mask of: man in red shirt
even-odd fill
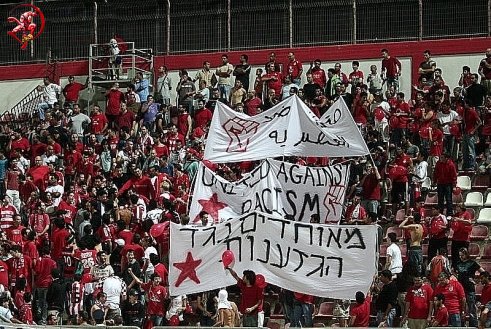
[[[165,306],[165,302],[169,297],[167,289],[160,284],[162,279],[157,273],[153,273],[150,277],[150,282],[144,283],[133,273],[131,269],[128,269],[128,273],[132,276],[133,280],[135,280],[136,284],[140,285],[146,294],[147,304],[147,312],[148,320],[151,321],[153,326],[160,326],[164,317],[166,313]]]
[[[106,96],[107,101],[105,114],[109,123],[109,125],[113,130],[118,122],[118,120],[120,115],[120,111],[121,103],[125,102],[125,98],[124,93],[119,90],[119,83],[115,82],[110,90],[107,91]]]
[[[55,218],[54,223],[55,227],[52,230],[51,239],[51,254],[53,259],[57,260],[61,260],[62,254],[65,247],[67,243],[67,239],[70,235],[70,233],[65,226],[65,222],[63,218]]]
[[[402,318],[401,323],[408,321],[408,328],[415,329],[422,329],[426,328],[429,308],[433,295],[433,290],[429,284],[423,282],[423,278],[418,276],[419,277],[414,277],[414,285],[408,289],[405,300],[406,302],[406,311]]]
[[[434,289],[433,298],[443,293],[445,306],[447,307],[449,318],[449,325],[453,327],[461,327],[461,320],[465,314],[466,302],[465,293],[461,284],[456,280],[449,280],[448,273],[442,272],[438,278],[438,284]],[[434,301],[430,303],[430,310],[428,314],[428,322],[431,322],[431,316],[435,309],[435,319],[438,314],[437,304],[435,304]]]
[[[294,53],[289,51],[288,56],[289,61],[288,63],[285,70],[284,75],[290,77],[290,81],[291,81],[298,86],[300,86],[302,71],[303,73],[303,67],[301,62],[296,59]]]
[[[12,134],[10,139],[6,147],[6,150],[9,151],[9,156],[11,159],[14,155],[16,151],[22,151],[25,155],[27,151],[28,153],[30,149],[30,144],[27,138],[23,137],[20,131],[16,130]]]
[[[212,119],[213,114],[212,113],[208,108],[205,108],[205,102],[202,100],[198,100],[197,103],[197,108],[194,115],[194,128],[198,127],[203,128],[207,127],[210,123]]]
[[[445,153],[440,156],[438,161],[435,166],[433,174],[433,184],[437,185],[438,200],[438,204],[440,212],[443,213],[446,201],[447,216],[453,216],[453,206],[452,197],[453,187],[456,186],[457,180],[457,172],[456,167],[451,158],[449,154]]]
[[[0,229],[5,231],[11,228],[13,225],[14,216],[18,213],[16,209],[13,205],[9,204],[9,200],[8,196],[4,196],[2,200],[2,204],[0,206]]]
[[[47,310],[48,306],[46,302],[46,296],[48,288],[52,281],[51,271],[57,267],[56,263],[50,256],[50,250],[49,246],[44,246],[41,251],[41,258],[36,263],[34,268],[35,278],[35,290],[36,308],[37,318],[40,319],[40,324],[46,324],[47,316]]]
[[[282,82],[283,78],[281,73],[275,71],[275,66],[271,63],[272,64],[268,64],[268,70],[266,74],[261,77],[261,80],[265,82],[267,86],[268,90],[274,90],[275,92],[276,97],[281,98]]]
[[[445,295],[441,293],[439,294],[438,294],[434,297],[433,302],[435,306],[435,312],[434,319],[429,323],[433,327],[447,327],[449,324],[449,314],[448,310],[445,305]],[[456,324],[458,325],[452,325],[457,327],[462,325],[460,324]]]
[[[241,301],[239,310],[243,315],[243,327],[258,327],[258,312],[262,311],[263,295],[263,289],[256,285],[256,274],[250,270],[245,270],[243,273],[243,278],[240,278],[234,270],[227,266],[227,269],[235,279],[239,288],[241,291]]]
[[[480,281],[483,286],[483,288],[481,292],[481,296],[480,300],[481,304],[484,308],[482,309],[480,319],[479,319],[481,327],[485,328],[491,326],[491,319],[488,319],[489,312],[491,308],[491,294],[490,273],[488,272],[481,272],[480,275]]]
[[[27,284],[26,291],[32,291],[32,279],[33,269],[32,271],[33,263],[31,258],[27,256],[22,254],[22,249],[19,245],[15,245],[11,247],[11,255],[14,256],[7,261],[9,273],[9,279],[11,291],[12,293],[15,292],[15,286],[17,279],[22,277],[26,278]]]
[[[122,194],[131,188],[136,194],[143,196],[149,200],[155,199],[156,193],[153,185],[150,178],[142,173],[142,169],[138,168],[134,170],[134,174],[119,190],[119,194]]]
[[[448,239],[447,234],[447,227],[448,223],[446,217],[439,212],[438,206],[434,206],[432,210],[432,216],[429,223],[429,235],[428,258],[430,260],[437,255],[437,251],[443,248],[447,249],[447,243]]]
[[[405,100],[405,94],[401,92],[397,92],[395,101],[391,103],[391,118],[389,122],[391,129],[392,127],[391,142],[397,146],[401,145],[402,137],[406,134],[408,119],[409,121],[410,109],[409,104]]]
[[[12,243],[21,246],[23,245],[22,232],[24,228],[24,226],[20,225],[21,223],[21,217],[19,214],[15,214],[13,218],[12,226],[8,229],[6,231],[8,240]]]
[[[359,291],[355,294],[355,299],[357,304],[351,307],[350,312],[350,320],[349,327],[369,327],[370,311],[370,307],[372,299],[371,297],[370,290],[366,295]]]
[[[466,211],[465,207],[462,203],[456,205],[455,214],[452,218],[451,223],[451,228],[453,231],[452,239],[451,250],[452,267],[455,267],[460,260],[459,253],[460,248],[468,248],[470,241],[470,234],[472,230],[472,216],[470,212]]]
[[[63,89],[63,94],[65,98],[65,107],[67,104],[70,105],[77,103],[79,98],[79,94],[83,89],[87,88],[88,83],[87,85],[88,79],[87,81],[85,85],[84,85],[80,83],[76,82],[74,76],[69,76],[68,80],[69,82]]]
[[[244,102],[245,107],[245,111],[249,116],[253,116],[259,114],[261,111],[262,102],[260,98],[256,95],[255,91],[249,91],[246,99]]]
[[[103,140],[104,136],[105,133],[108,128],[108,119],[107,119],[105,114],[101,112],[100,108],[97,104],[93,106],[93,111],[91,117],[91,133],[95,134],[99,143]]]
[[[401,69],[402,67],[400,61],[395,57],[391,57],[388,50],[384,48],[381,52],[383,58],[382,61],[382,69],[381,69],[384,80],[386,80],[388,86],[393,86],[397,92],[399,85],[398,79],[401,74]]]
[[[482,124],[480,117],[475,108],[465,104],[463,110],[462,116],[463,136],[462,144],[463,160],[462,169],[471,171],[475,170],[476,161],[475,160],[476,156],[475,145],[477,141],[476,137],[477,130]]]

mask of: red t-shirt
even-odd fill
[[[75,102],[78,100],[79,96],[79,92],[84,89],[85,86],[82,84],[77,82],[73,82],[66,85],[63,90],[65,95],[65,101],[68,102]]]
[[[22,232],[22,231],[24,228],[24,227],[20,225],[17,227],[11,227],[7,230],[6,231],[8,240],[15,244],[22,246],[23,245]]]
[[[11,143],[11,149],[10,156],[12,156],[12,152],[19,150],[26,151],[30,148],[30,144],[28,140],[26,138],[22,137],[18,140],[13,140]]]
[[[245,101],[246,113],[250,116],[258,115],[257,114],[257,109],[261,107],[262,103],[261,99],[257,97],[253,97],[255,98],[249,100],[249,99]]]
[[[437,285],[434,290],[433,299],[437,294],[442,293],[445,297],[445,304],[448,310],[448,314],[460,314],[460,301],[465,298],[465,294],[464,290],[462,286],[458,281],[454,280],[450,280],[447,285]]]
[[[443,132],[439,129],[435,129],[433,130],[432,131],[432,139],[430,147],[430,155],[433,156],[439,156],[442,154],[443,150]]]
[[[409,119],[410,109],[409,105],[407,102],[403,102],[399,103],[397,102],[395,106],[395,108],[392,113],[393,115],[397,113],[401,114],[400,115],[396,117],[398,118],[398,123],[396,128],[405,129],[407,128],[407,123]],[[402,114],[406,114],[407,115],[402,115]]]
[[[263,299],[263,290],[255,285],[251,286],[247,286],[241,279],[237,284],[241,291],[241,302],[239,308],[240,312],[244,314],[246,309],[256,305],[259,301]],[[251,313],[256,313],[259,311],[259,307],[258,309]]]
[[[303,71],[302,63],[295,59],[296,60],[291,61],[287,64],[286,69],[285,75],[289,76],[293,79],[295,79],[299,78],[299,74],[302,69]]]
[[[473,108],[468,108],[470,109],[465,109],[463,112],[463,118],[465,125],[465,133],[469,134],[470,132],[474,130],[476,126],[479,121],[480,120],[479,115],[475,109]]]
[[[126,111],[125,113],[121,113],[118,119],[118,124],[120,128],[126,127],[130,129],[131,129],[135,120],[135,114],[131,111]]]
[[[375,174],[372,173],[367,176],[364,181],[362,187],[363,187],[362,192],[363,190],[363,199],[368,200],[380,200],[381,196],[381,188],[378,179],[377,179]]]
[[[367,296],[362,304],[358,304],[351,307],[350,312],[350,316],[355,317],[356,315],[356,318],[352,326],[355,327],[369,327],[370,312],[371,296]]]
[[[480,301],[482,305],[485,305],[491,301],[491,284],[488,284],[484,286],[481,293]]]
[[[0,261],[0,284],[1,284],[6,288],[4,289],[8,289],[9,285],[9,278],[8,271],[8,267],[7,263],[1,260]]]
[[[35,283],[36,288],[48,288],[52,281],[51,270],[57,267],[56,262],[49,256],[44,256],[36,262],[35,269],[36,274]]]
[[[57,210],[62,210],[66,213],[61,216],[64,218],[65,223],[72,224],[74,218],[77,212],[77,207],[68,203],[64,200],[62,200],[59,205]]]
[[[161,284],[163,286],[167,286],[168,284],[168,271],[165,265],[161,263],[157,263],[154,268],[154,272],[158,274],[162,279]]]
[[[118,233],[118,238],[120,238],[124,240],[125,241],[125,245],[127,245],[131,243],[133,239],[133,233],[131,231],[127,230],[123,230]]]
[[[52,246],[51,255],[53,259],[58,260],[62,255],[63,250],[65,247],[67,243],[67,237],[70,236],[70,232],[64,228],[60,229],[56,227],[51,236]]]
[[[77,249],[75,252],[75,256],[74,257],[78,259],[81,263],[84,271],[84,273],[90,273],[91,268],[96,264],[97,256],[97,251],[95,250],[90,250],[86,249],[82,250]]]
[[[446,234],[446,227],[448,223],[445,217],[445,216],[440,214],[430,219],[430,228],[429,230],[430,236],[432,238],[440,239],[445,238]]]
[[[203,109],[197,110],[194,117],[194,127],[199,127],[203,128],[207,126],[209,122],[211,122],[213,114],[212,113],[209,109],[205,108]]]
[[[396,58],[394,57],[390,57],[386,59],[384,58],[382,61],[382,71],[386,70],[386,76],[389,78],[395,78],[397,73],[399,72],[401,65],[400,61]]]
[[[453,232],[452,240],[455,241],[465,241],[469,242],[470,240],[470,234],[472,230],[472,225],[470,222],[466,223],[458,221],[452,221],[451,223],[451,227],[454,233]],[[471,220],[471,214],[467,211],[463,211],[465,212],[455,215],[456,217],[463,218],[467,220]]]
[[[444,306],[446,305],[442,305],[442,307],[441,307],[436,310],[435,317],[435,321],[437,322],[437,326],[442,327],[446,327],[448,326],[448,322],[449,314],[447,307]]]
[[[272,89],[275,91],[275,95],[278,97],[282,96],[281,95],[282,85],[282,74],[278,72],[271,72],[264,75],[269,78],[274,77],[276,78],[276,80],[272,79],[267,81],[267,83],[268,89]]]
[[[427,319],[429,309],[429,305],[432,300],[433,293],[433,289],[427,284],[423,284],[420,288],[413,287],[409,288],[405,299],[410,305],[410,310],[408,314],[408,318],[415,319]]]
[[[124,94],[120,91],[111,89],[106,96],[107,100],[106,110],[105,114],[116,116],[120,114],[120,110],[121,102],[124,102],[125,100]]]
[[[320,68],[321,69],[311,70],[311,72],[314,85],[316,82],[323,90],[327,82],[327,78],[324,70]]]
[[[35,213],[30,215],[29,222],[32,228],[33,228],[36,233],[40,233],[44,230],[47,225],[50,225],[50,222],[49,215],[45,214],[41,214]]]
[[[103,130],[105,125],[109,122],[108,121],[106,117],[103,113],[99,113],[101,114],[96,114],[92,115],[91,120],[91,127],[92,133],[97,134],[103,133],[102,132]]]
[[[147,283],[140,285],[146,293],[147,297],[147,315],[156,315],[163,316],[166,311],[164,307],[164,303],[168,296],[168,292],[166,288],[161,285],[154,286],[152,282]]]
[[[76,270],[77,264],[77,259],[73,256],[74,252],[73,247],[69,246],[62,249],[62,256],[64,261],[63,272],[63,276],[66,278],[73,278]]]

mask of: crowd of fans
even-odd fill
[[[168,230],[156,238],[149,234],[152,225],[169,221],[189,225],[212,225],[214,219],[202,212],[197,221],[187,215],[191,184],[203,154],[209,124],[218,101],[228,104],[237,111],[253,116],[269,109],[286,97],[296,94],[320,117],[340,96],[344,99],[364,136],[372,154],[370,159],[352,159],[350,182],[342,224],[393,224],[397,210],[404,209],[406,219],[399,225],[407,231],[408,259],[404,266],[396,238],[391,234],[386,265],[368,294],[358,293],[347,325],[368,326],[371,295],[376,294],[377,323],[392,325],[397,313],[414,328],[443,324],[460,325],[462,312],[470,315],[469,324],[476,326],[478,320],[474,289],[474,271],[480,271],[486,290],[481,296],[482,306],[491,301],[489,275],[468,256],[470,218],[463,205],[453,206],[452,197],[459,169],[489,174],[491,166],[489,147],[491,129],[491,48],[480,63],[477,75],[466,65],[459,80],[447,79],[427,50],[419,69],[419,79],[410,96],[398,91],[401,62],[383,48],[381,65],[372,65],[368,74],[361,72],[357,60],[352,63],[352,73],[344,72],[339,63],[325,71],[320,60],[314,60],[307,72],[291,52],[282,64],[272,52],[264,68],[257,69],[253,77],[247,54],[234,67],[223,54],[221,66],[211,70],[208,60],[193,78],[184,69],[179,72],[180,80],[174,85],[165,67],[160,67],[153,91],[147,78],[139,73],[123,92],[116,81],[107,92],[105,110],[94,104],[84,110],[78,105],[80,91],[86,87],[71,77],[63,88],[46,78],[38,88],[44,94],[31,123],[14,130],[9,122],[2,122],[3,141],[0,153],[0,225],[2,242],[0,263],[1,315],[16,323],[54,324],[59,323],[151,326],[189,324],[235,326],[243,317],[243,326],[263,325],[263,290],[255,285],[255,272],[245,271],[243,279],[230,269],[243,295],[238,307],[227,299],[227,290],[205,292],[191,296],[169,296],[167,270],[169,243]],[[279,293],[286,322],[294,326],[311,326],[315,297],[269,287]],[[255,166],[254,161],[214,166],[215,171],[230,180],[235,180]],[[422,185],[429,178],[438,191],[438,205],[428,213],[423,201],[426,192]],[[420,243],[429,237],[430,272],[427,276]],[[296,163],[313,166],[326,164],[326,156],[315,158],[292,158]],[[454,230],[451,263],[445,256],[449,227]],[[176,101],[170,98],[174,87],[178,95]],[[484,320],[489,310],[486,306],[481,313]],[[308,83],[300,85],[304,74]],[[451,93],[448,85],[457,85]]]

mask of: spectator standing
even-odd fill
[[[377,325],[385,325],[388,327],[392,327],[396,316],[396,309],[398,294],[398,290],[396,285],[392,278],[394,277],[391,271],[386,269],[381,272],[379,278],[380,281],[383,285],[381,290],[376,301],[377,319]]]
[[[386,269],[390,270],[393,275],[401,274],[402,270],[402,256],[401,251],[397,243],[397,237],[396,233],[392,232],[387,235],[390,242],[389,248],[388,246],[387,250],[387,254]]]
[[[251,66],[248,62],[248,55],[244,54],[243,53],[240,57],[240,64],[236,65],[234,69],[233,74],[236,78],[236,82],[238,80],[242,83],[242,87],[247,91],[249,91],[250,79]]]
[[[293,52],[289,52],[288,55],[289,62],[286,66],[286,71],[285,69],[284,75],[285,77],[289,77],[291,82],[298,86],[300,86],[302,73],[303,73],[303,68],[302,63],[295,58],[295,54]]]
[[[468,250],[465,248],[461,248],[459,251],[460,262],[454,267],[456,271],[458,280],[462,285],[465,292],[465,299],[467,304],[467,308],[469,316],[469,326],[473,327],[477,327],[478,321],[476,313],[476,300],[475,283],[474,279],[476,271],[477,272],[481,273],[485,271],[475,260],[470,259]]]
[[[438,206],[441,214],[443,212],[446,204],[446,216],[453,216],[453,204],[452,199],[453,187],[456,186],[457,178],[457,171],[455,165],[451,159],[449,154],[442,154],[439,159],[435,166],[433,176],[433,183],[437,185],[438,201]]]
[[[447,234],[447,225],[448,223],[446,217],[440,213],[438,206],[434,206],[432,210],[431,216],[429,223],[429,240],[428,255],[428,259],[432,259],[437,255],[437,251],[443,248],[447,248],[447,243],[448,239]]]
[[[178,105],[181,105],[187,108],[190,113],[192,110],[194,95],[196,91],[195,84],[189,79],[187,70],[180,70],[180,80],[177,86],[176,91],[178,95]]]
[[[481,84],[484,85],[487,90],[487,95],[491,94],[491,48],[487,48],[489,49],[486,49],[486,57],[480,61],[479,67],[478,70],[479,74],[481,77]]]
[[[475,108],[471,107],[469,104],[465,104],[461,115],[462,119],[463,135],[462,146],[463,160],[462,169],[467,170],[474,171],[476,162],[475,160],[476,156],[476,152],[475,145],[477,141],[477,129],[481,126],[482,122],[478,113]]]
[[[449,314],[447,309],[444,303],[445,303],[445,295],[440,293],[441,294],[437,294],[433,299],[433,302],[435,306],[435,315],[433,319],[429,322],[432,327],[447,327],[449,324]],[[460,326],[460,324],[456,325],[453,326]]]
[[[236,280],[239,288],[241,291],[241,301],[239,310],[243,315],[243,327],[258,327],[258,312],[262,310],[263,294],[263,290],[256,285],[256,275],[253,271],[249,270],[244,271],[244,275],[241,279],[234,270],[229,267],[226,268]]]
[[[451,228],[453,231],[451,249],[451,254],[452,266],[454,269],[460,261],[459,250],[462,248],[468,248],[470,241],[470,234],[472,230],[472,223],[471,216],[470,212],[466,211],[464,204],[456,204],[456,211],[451,221]]]
[[[389,51],[385,48],[381,50],[382,57],[381,72],[382,78],[386,81],[388,86],[393,86],[397,92],[399,88],[399,76],[401,76],[401,72],[402,66],[399,60],[395,57],[390,56]],[[376,75],[371,79],[376,82]],[[372,70],[372,75],[374,74]]]
[[[57,268],[57,264],[50,256],[50,248],[45,245],[41,251],[41,258],[37,260],[34,268],[35,276],[35,286],[36,304],[36,308],[37,318],[39,319],[39,323],[45,325],[47,322],[48,311],[47,298],[48,289],[52,282],[52,271]]]
[[[401,323],[408,321],[407,327],[413,329],[422,329],[426,328],[429,308],[433,295],[433,290],[430,285],[424,282],[423,277],[419,276],[413,278],[414,284],[408,289],[405,300],[406,304],[405,311],[402,318]]]
[[[327,77],[325,72],[321,67],[321,60],[317,59],[316,58],[311,64],[310,68],[307,73],[308,75],[309,73],[312,75],[312,79],[313,83],[318,84],[323,90],[326,86],[327,80]]]
[[[142,72],[137,72],[134,81],[135,88],[135,92],[139,95],[140,99],[140,100],[144,100],[148,98],[149,94],[149,80],[144,77]]]
[[[421,216],[420,214],[416,214],[410,217],[406,217],[399,227],[405,230],[408,230],[410,235],[410,239],[408,251],[408,263],[413,265],[419,275],[423,275],[423,254],[421,244],[423,238],[424,230],[423,226],[420,224]],[[407,222],[412,218],[413,222],[410,224]]]
[[[230,91],[232,87],[232,81],[231,76],[234,70],[233,65],[229,63],[228,56],[227,54],[223,54],[221,58],[222,60],[222,65],[216,69],[216,73],[215,73],[218,77],[218,88],[220,92],[220,97],[228,100],[230,97]]]
[[[425,50],[423,54],[424,60],[424,61],[420,63],[418,70],[419,77],[419,81],[420,81],[424,78],[425,78],[427,82],[430,86],[433,82],[435,69],[436,69],[436,62],[431,59],[431,54],[430,50]]]
[[[125,97],[124,93],[119,90],[119,83],[115,82],[112,86],[106,93],[106,109],[105,114],[108,120],[110,128],[115,128],[120,114],[121,103],[125,101]]]
[[[157,87],[154,96],[156,102],[165,105],[170,105],[170,93],[172,89],[172,81],[168,73],[167,67],[165,65],[159,67],[158,72],[157,83]]]
[[[281,73],[276,71],[275,72],[275,68],[274,64],[269,64],[267,71],[267,73],[261,77],[261,80],[266,83],[268,95],[271,90],[273,90],[275,94],[275,97],[279,99],[281,98],[282,82],[283,77]]]
[[[356,305],[350,307],[350,318],[349,327],[368,327],[370,318],[370,307],[372,299],[371,296],[371,290],[373,287],[373,281],[370,289],[366,295],[360,291],[356,292],[355,297]]]
[[[85,84],[85,85],[75,81],[75,80],[74,76],[70,75],[68,78],[68,83],[63,89],[63,93],[65,100],[65,105],[70,105],[70,106],[78,102],[79,96],[79,92],[88,87],[88,78],[87,80]]]
[[[128,299],[122,302],[121,307],[121,311],[123,315],[123,324],[126,326],[131,326],[142,327],[145,314],[145,308],[143,304],[138,300],[139,295],[138,291],[134,289],[130,289],[128,292]]]
[[[465,315],[466,299],[464,290],[461,284],[456,280],[450,280],[448,274],[444,272],[441,272],[438,278],[438,283],[434,290],[433,298],[442,300],[440,294],[444,295],[444,302],[448,312],[449,325],[453,327],[460,327],[462,324],[463,315]],[[435,303],[433,301],[430,305],[428,318],[428,322],[431,322],[431,316],[435,309],[435,317],[437,319],[439,302]]]
[[[57,318],[60,316],[64,309],[66,292],[67,292],[65,280],[61,276],[60,272],[57,268],[53,268],[51,272],[52,281],[48,288],[46,295],[46,301],[48,308],[48,319],[52,314]]]

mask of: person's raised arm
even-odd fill
[[[241,282],[241,279],[233,269],[229,267],[225,268],[228,270],[229,270],[229,271],[235,280],[239,282],[240,280]]]

